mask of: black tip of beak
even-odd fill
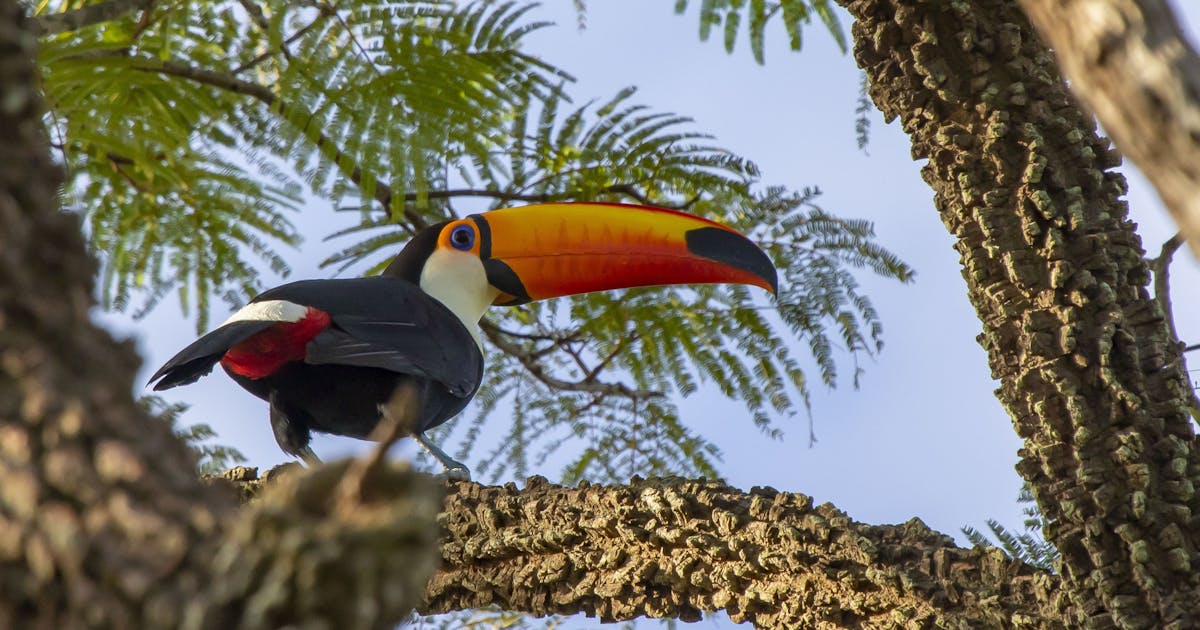
[[[777,271],[770,259],[755,243],[738,233],[715,227],[705,227],[686,231],[685,238],[687,248],[692,254],[752,273],[762,279],[768,284],[773,295],[778,295],[778,284]]]

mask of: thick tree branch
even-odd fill
[[[535,476],[519,491],[514,484],[498,487],[466,482],[448,482],[448,496],[440,517],[442,566],[428,585],[420,612],[430,614],[488,606],[540,615],[584,613],[608,621],[646,617],[697,620],[702,612],[727,611],[735,622],[751,621],[756,628],[861,627],[1062,628],[1058,577],[1005,557],[998,549],[962,549],[915,518],[901,525],[870,526],[856,522],[830,504],[815,506],[810,497],[760,487],[744,493],[717,481],[674,479],[633,480],[629,486],[562,487]],[[237,468],[226,473],[249,498],[263,485],[251,469]]]
[[[1095,114],[1123,154],[1132,160],[1152,182],[1188,240],[1194,253],[1200,254],[1200,57],[1188,42],[1167,0],[1021,0],[1021,5],[1052,49],[1076,96]]]
[[[870,77],[870,95],[888,119],[899,118],[912,140],[914,158],[929,160],[922,170],[946,227],[955,235],[970,298],[984,326],[980,338],[1000,386],[997,393],[1025,442],[1018,470],[1029,483],[1049,524],[1045,534],[1061,553],[1072,625],[1133,628],[1194,626],[1200,614],[1195,568],[1200,566],[1200,504],[1200,458],[1188,410],[1190,387],[1162,312],[1146,290],[1150,274],[1124,202],[1125,181],[1112,169],[1119,161],[1073,101],[1050,56],[1016,5],[1005,0],[923,2],[916,0],[844,0],[854,18],[855,57]],[[1057,18],[1062,28],[1086,33],[1083,16]],[[1145,140],[1171,150],[1171,134],[1146,132]],[[1054,2],[1045,6],[1101,7],[1105,2]]]
[[[80,29],[120,18],[137,10],[148,10],[153,4],[153,0],[106,0],[108,1],[83,6],[79,8],[59,13],[45,14],[32,19],[32,27],[35,34],[41,36],[51,35]]]

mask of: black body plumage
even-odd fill
[[[286,284],[258,295],[251,303],[278,300],[319,310],[329,316],[329,324],[306,344],[303,360],[292,361],[257,379],[225,369],[246,390],[270,403],[272,426],[282,449],[298,456],[306,452],[311,431],[366,438],[380,421],[380,410],[404,380],[415,380],[422,394],[423,407],[414,434],[439,425],[463,410],[482,380],[483,357],[473,337],[456,315],[409,280],[398,277],[373,277],[353,279],[309,280]],[[151,379],[157,390],[192,382],[210,371],[232,347],[281,322],[233,321],[205,335],[173,357]]]

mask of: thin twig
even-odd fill
[[[625,384],[599,381],[568,381],[546,374],[545,367],[528,352],[519,346],[503,338],[494,325],[484,319],[479,325],[489,340],[504,352],[517,359],[533,377],[549,387],[563,391],[586,392],[617,395],[631,399],[661,398],[665,395],[661,391],[634,389]]]
[[[422,407],[422,399],[419,385],[413,379],[405,379],[397,388],[387,403],[381,407],[381,418],[368,439],[378,443],[366,457],[355,460],[349,467],[340,482],[335,496],[340,504],[354,504],[364,501],[367,480],[383,463],[390,448],[401,438],[412,434]]]
[[[298,40],[318,25],[322,21],[332,14],[333,8],[327,5],[322,5],[316,17],[306,25],[298,30],[282,42],[281,51],[273,51],[265,52],[233,69],[232,74],[237,75],[242,73],[259,65],[268,59],[274,57],[277,52],[287,52],[287,46]]]
[[[244,80],[232,75],[214,71],[171,60],[138,59],[142,65],[133,66],[136,71],[153,72],[187,79],[237,94],[251,96],[275,111],[286,121],[292,120],[288,113],[293,107],[283,102],[268,86]],[[317,131],[314,143],[325,156],[340,168],[346,163],[353,163],[353,168],[343,174],[357,186],[362,187],[364,176],[358,161],[348,157],[325,133]],[[392,194],[391,188],[375,177],[374,198],[386,209],[391,208]],[[424,228],[429,223],[420,215],[407,206],[404,211],[405,219],[417,230]],[[295,124],[304,136],[309,137],[309,126],[313,124],[315,116],[304,111],[304,124]]]
[[[640,334],[636,330],[627,335],[622,337],[610,353],[603,358],[586,376],[584,380],[594,380],[600,371],[606,368],[627,346],[640,338]]]
[[[41,36],[52,35],[77,30],[105,22],[112,21],[138,10],[148,10],[153,4],[153,0],[108,0],[108,1],[84,6],[80,8],[59,13],[41,15],[32,19],[33,29],[36,35]]]

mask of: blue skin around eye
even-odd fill
[[[467,226],[459,226],[454,229],[451,235],[450,241],[453,247],[464,251],[469,250],[473,247],[475,239],[474,230]],[[465,241],[463,235],[465,232]]]

